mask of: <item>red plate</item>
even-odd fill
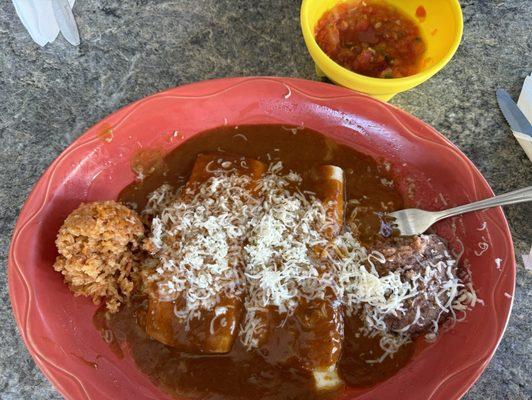
[[[305,80],[263,77],[214,80],[176,88],[141,100],[116,112],[90,129],[63,152],[52,164],[38,182],[23,208],[15,228],[9,256],[9,290],[15,317],[25,344],[41,369],[66,399],[164,399],[168,398],[139,371],[129,356],[119,359],[102,339],[91,322],[95,307],[87,298],[74,298],[52,267],[56,254],[54,239],[63,220],[80,202],[116,198],[121,189],[134,179],[129,162],[138,149],[155,148],[169,151],[198,132],[227,124],[280,124],[303,125],[326,134],[359,150],[390,162],[397,180],[405,194],[415,185],[416,194],[410,205],[436,209],[493,196],[490,187],[472,163],[451,143],[431,127],[408,114],[389,105],[339,87]],[[470,265],[477,294],[485,302],[469,312],[465,321],[445,331],[435,343],[420,347],[411,362],[392,378],[369,389],[347,391],[344,399],[458,399],[475,382],[490,360],[503,334],[511,310],[515,279],[514,247],[502,209],[497,208],[441,223],[437,231],[456,245],[455,236],[464,243],[464,261]],[[501,259],[499,269],[495,259]]]

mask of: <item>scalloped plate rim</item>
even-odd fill
[[[191,98],[215,96],[230,90],[242,84],[258,81],[269,81],[273,83],[284,85],[291,94],[291,88],[300,92],[303,96],[324,101],[333,101],[338,99],[357,98],[374,102],[380,106],[388,109],[398,123],[402,124],[397,115],[422,125],[426,128],[449,149],[456,153],[468,166],[469,172],[479,178],[484,190],[493,195],[491,188],[482,175],[470,160],[461,151],[458,147],[428,124],[392,105],[386,104],[360,93],[319,82],[311,81],[295,78],[285,78],[266,76],[259,77],[226,78],[197,82],[169,89],[138,100],[117,110],[89,128],[57,156],[35,184],[22,207],[13,230],[12,239],[9,250],[8,265],[8,280],[9,294],[17,326],[25,344],[36,363],[46,376],[62,394],[62,384],[37,353],[35,355],[24,330],[26,324],[21,319],[17,303],[14,299],[14,269],[22,276],[20,269],[14,260],[14,251],[17,237],[21,232],[39,213],[46,202],[48,193],[44,193],[42,203],[30,216],[26,216],[32,202],[36,200],[40,193],[37,189],[45,182],[50,183],[53,176],[48,176],[60,160],[65,157],[74,149],[89,143],[95,139],[89,136],[97,127],[105,121],[128,112],[133,113],[137,107],[148,101],[170,95],[180,91],[201,89],[212,83],[229,83],[226,87],[206,95],[175,95],[180,98]],[[470,370],[476,363],[483,361],[472,374],[467,384],[454,392],[454,398],[461,398],[477,380],[489,363],[501,341],[508,324],[513,304],[513,296],[515,288],[515,259],[514,248],[508,224],[502,209],[496,209],[498,222],[503,224],[497,226],[510,241],[504,244],[508,245],[509,255],[504,261],[512,276],[508,278],[512,284],[512,298],[506,312],[505,320],[496,344],[483,360],[477,360],[471,365],[464,367]],[[327,87],[331,91],[339,93],[329,96],[319,96],[307,93],[301,86]],[[445,385],[446,379],[441,384],[437,386],[431,396],[435,394]],[[80,384],[86,398],[90,398],[80,381]],[[414,134],[419,140],[421,138]]]

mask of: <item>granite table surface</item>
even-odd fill
[[[0,400],[62,398],[38,369],[22,343],[12,316],[6,281],[7,253],[13,226],[25,199],[34,184],[53,159],[77,137],[102,118],[128,103],[167,88],[201,80],[231,76],[274,75],[316,79],[313,64],[306,50],[299,28],[299,0],[77,0],[74,10],[81,35],[81,46],[72,48],[62,37],[43,48],[33,43],[16,16],[11,1],[3,0],[0,4],[0,251],[2,267],[0,271]],[[507,88],[516,99],[524,77],[532,71],[532,5],[530,0],[463,0],[465,26],[463,41],[455,57],[445,69],[423,85],[395,97],[391,102],[429,123],[451,140],[473,161],[497,193],[532,185],[532,165],[516,142],[497,107],[494,92],[499,87]],[[523,267],[521,255],[529,252],[532,244],[532,203],[505,208],[517,253],[517,284],[513,312],[505,335],[490,365],[466,396],[466,400],[505,399],[532,399],[532,323],[529,311],[532,307],[532,274]]]

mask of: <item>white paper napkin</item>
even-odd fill
[[[517,103],[518,106],[531,124],[532,122],[532,73],[526,77]],[[520,144],[523,148],[530,160],[532,161],[532,138],[526,135],[520,134],[514,132],[514,135]]]
[[[532,74],[525,78],[523,85],[517,104],[520,109],[530,122],[532,123]],[[515,136],[527,154],[532,162],[532,139],[522,138]],[[522,257],[524,267],[529,271],[532,271],[532,246],[529,254],[523,254]]]
[[[532,73],[526,77],[517,103],[519,107],[523,113],[528,119],[532,124]]]
[[[57,37],[60,31],[52,6],[52,0],[12,0],[16,11],[20,19],[34,41],[41,46],[43,46],[54,41]],[[76,0],[68,0],[71,8],[72,8]]]

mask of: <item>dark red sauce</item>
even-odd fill
[[[321,48],[332,60],[354,72],[371,77],[384,78],[398,78],[416,74],[420,70],[422,58],[426,48],[425,44],[421,36],[419,28],[414,20],[394,7],[380,2],[372,2],[356,1],[337,5],[323,15],[318,22],[315,32],[316,41]],[[420,19],[420,14],[426,15],[424,8],[416,13]]]

